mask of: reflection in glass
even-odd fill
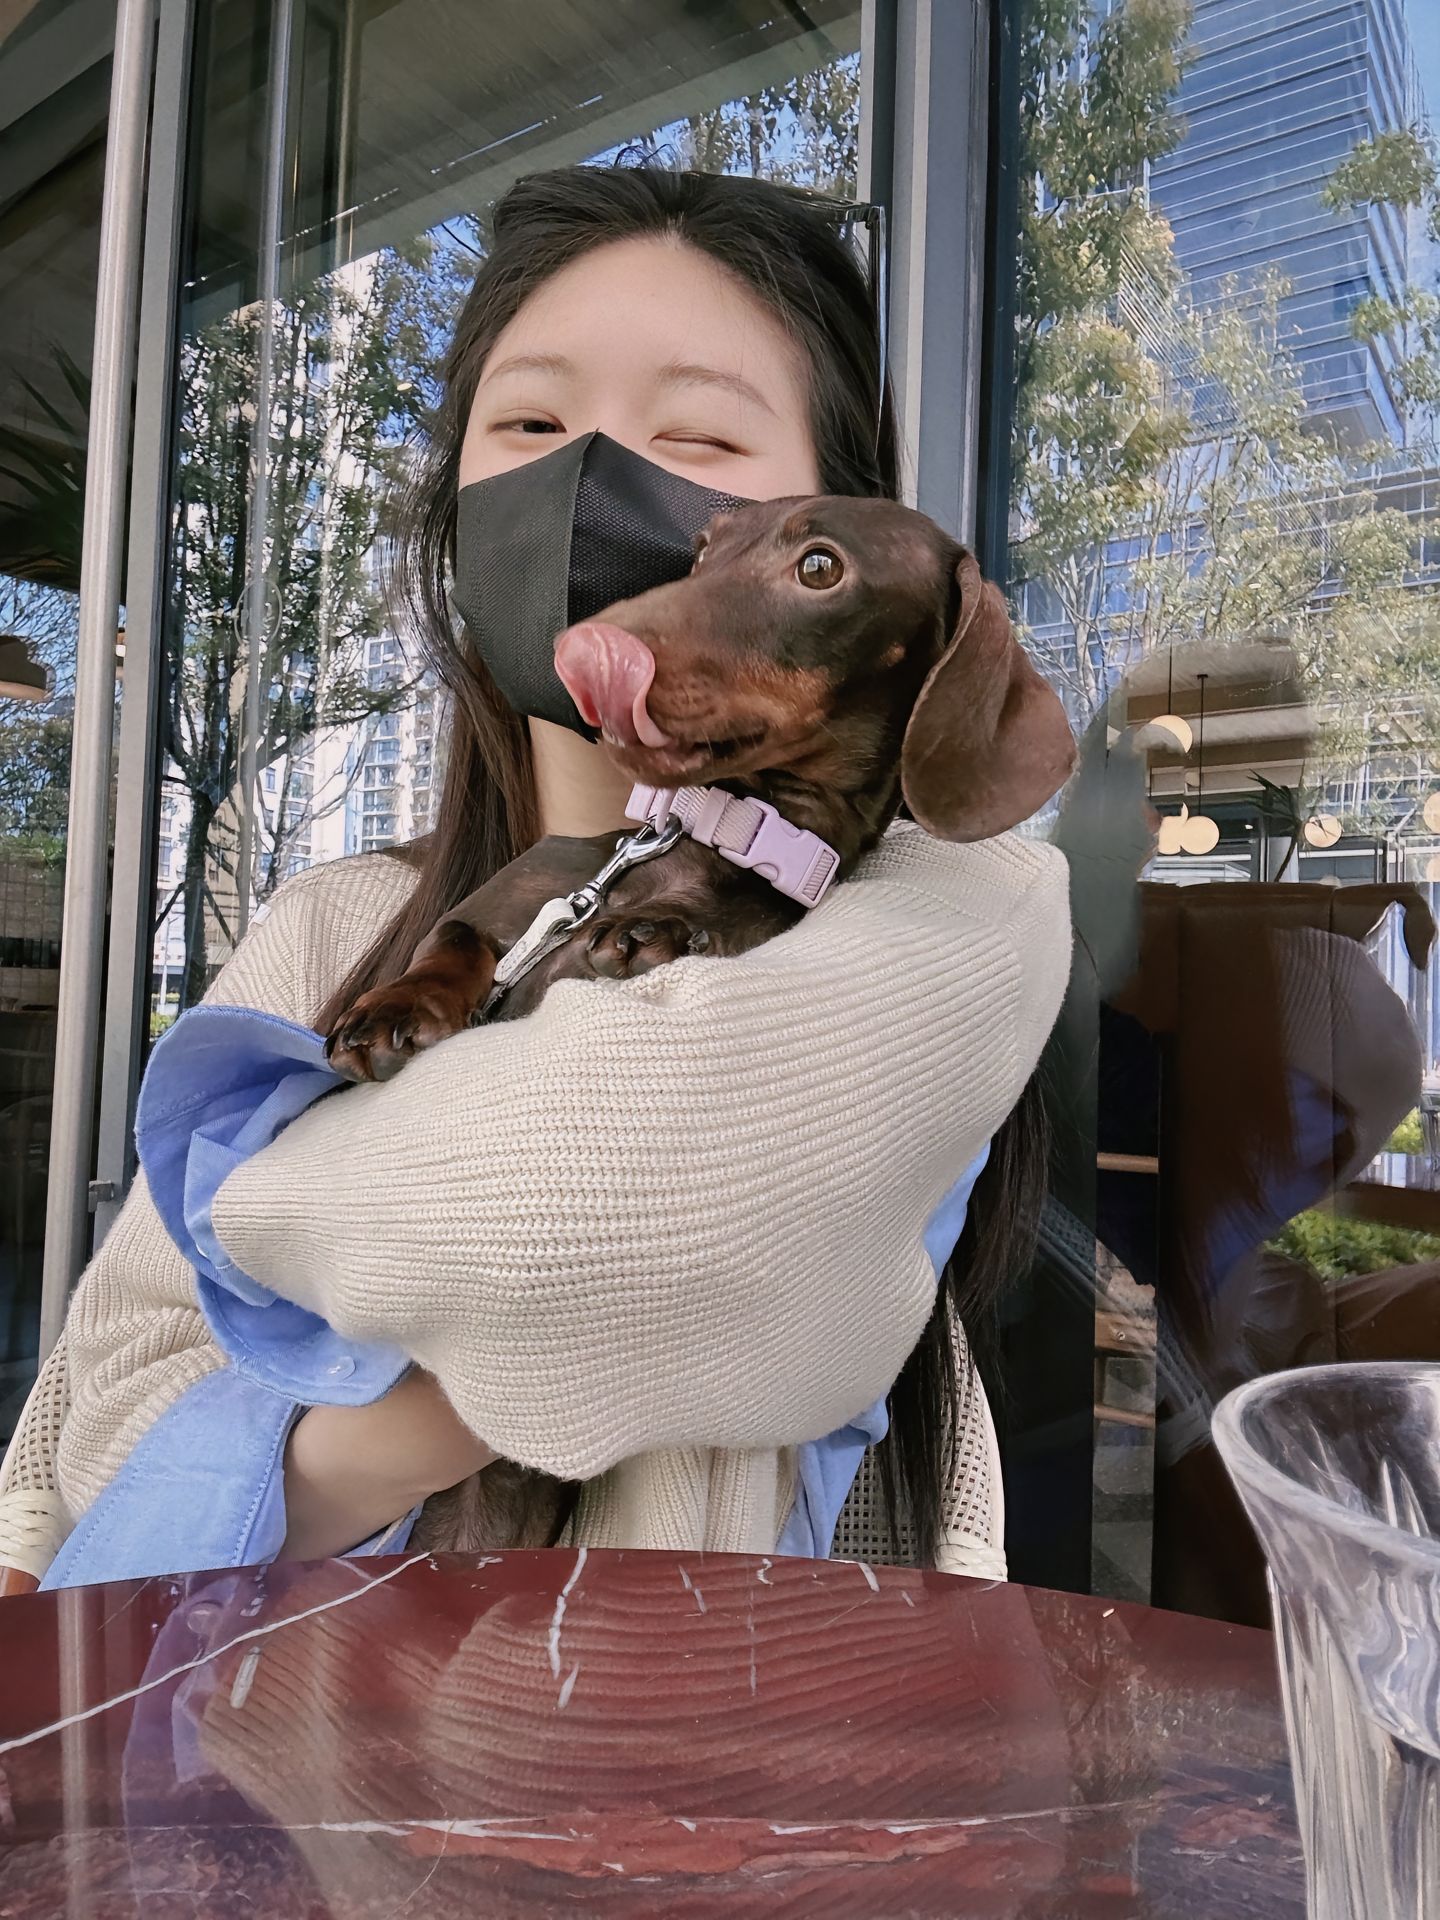
[[[1426,97],[1440,98],[1440,45],[1428,17],[1392,0],[1235,5],[1233,0],[1072,0],[1025,9],[1019,101],[1010,103],[1023,193],[1017,241],[1009,582],[1030,642],[1091,748],[1054,832],[1072,858],[1082,955],[1054,1056],[1061,1079],[1053,1204],[1098,1238],[1101,1282],[1093,1310],[1051,1257],[1036,1283],[1064,1302],[1072,1345],[1095,1320],[1095,1534],[1117,1527],[1130,1558],[1103,1573],[1113,1589],[1232,1617],[1264,1617],[1259,1559],[1212,1455],[1208,1415],[1227,1384],[1304,1360],[1346,1356],[1440,1358],[1433,1259],[1440,1207],[1425,1121],[1440,1081],[1433,912],[1440,873],[1440,551],[1430,530],[1440,498],[1435,409],[1440,403],[1440,183]],[[1049,1387],[1024,1380],[1037,1303],[1008,1342],[1018,1396],[1010,1445],[1038,1461],[1080,1447],[1091,1383],[1061,1343],[1037,1350]],[[1155,1347],[1153,1508],[1125,1463],[1138,1449],[1110,1380],[1118,1331],[1109,1275],[1117,1263],[1135,1284],[1120,1326]],[[1035,1472],[1034,1563],[1023,1540],[1018,1569],[1043,1578],[1043,1475]]]
[[[114,8],[39,0],[0,16],[0,295],[5,319],[0,334],[0,1449],[9,1438],[34,1375],[37,1349],[69,789],[83,497],[101,200]]]
[[[406,659],[385,605],[386,499],[404,470],[407,442],[435,397],[439,359],[486,242],[490,206],[520,173],[585,159],[610,160],[635,143],[668,164],[757,174],[851,196],[858,161],[859,7],[832,1],[765,23],[647,0],[644,23],[543,5],[501,14],[412,0],[336,24],[308,8],[277,65],[269,36],[284,10],[224,0],[203,21],[194,112],[204,131],[192,176],[185,275],[174,561],[157,890],[152,1026],[158,1031],[201,994],[231,950],[247,914],[293,873],[325,860],[409,841],[428,831],[445,766],[441,696]],[[271,303],[263,301],[263,152],[278,123],[288,153]],[[236,90],[235,74],[245,71],[285,75],[281,112],[272,89]],[[247,711],[254,717],[255,788],[245,791]]]

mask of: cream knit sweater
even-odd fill
[[[899,826],[815,915],[753,953],[722,961],[688,958],[630,982],[559,982],[526,1020],[467,1032],[418,1059],[390,1084],[354,1088],[311,1109],[221,1187],[213,1214],[218,1236],[241,1270],[355,1338],[396,1341],[436,1375],[461,1416],[503,1456],[587,1484],[574,1527],[584,1544],[771,1551],[793,1496],[793,1446],[837,1428],[887,1391],[931,1313],[936,1279],[921,1236],[940,1201],[1019,1096],[1058,1011],[1071,960],[1066,866],[1054,849],[1013,836],[956,848]],[[6,1509],[29,1516],[32,1565],[44,1563],[154,1420],[221,1360],[196,1305],[191,1273],[162,1228],[141,1178],[83,1280],[0,1482],[0,1554]],[[209,998],[306,1021],[407,894],[411,870],[382,855],[313,869],[286,884],[217,980]],[[59,1402],[69,1397],[52,1469],[45,1411]]]

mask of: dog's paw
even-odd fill
[[[676,918],[608,920],[595,927],[588,942],[587,955],[592,972],[606,978],[626,978],[652,970],[685,955],[705,952],[709,945],[709,935]]]
[[[450,981],[439,981],[416,974],[374,990],[360,998],[335,1024],[326,1042],[326,1054],[331,1066],[345,1078],[355,1082],[390,1080],[414,1055],[467,1028],[474,1004],[473,995]]]

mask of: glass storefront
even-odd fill
[[[886,201],[891,235],[890,340],[918,505],[975,542],[1082,738],[1082,767],[1060,805],[1032,825],[1070,858],[1078,949],[1069,998],[1045,1063],[1053,1171],[1036,1264],[1007,1295],[990,1382],[1003,1436],[1012,1576],[1245,1620],[1263,1617],[1259,1563],[1207,1436],[1215,1399],[1252,1375],[1322,1358],[1440,1357],[1440,957],[1440,752],[1437,173],[1427,114],[1440,93],[1440,29],[1422,0],[1011,0],[919,9],[848,0],[773,9],[742,0],[634,0],[616,8],[457,6],[445,0],[157,0],[161,49],[184,79],[152,145],[147,228],[167,159],[178,183],[172,246],[146,246],[141,298],[175,330],[135,416],[156,508],[146,514],[137,452],[130,542],[154,541],[154,618],[117,608],[120,734],[113,897],[92,1197],[101,1234],[133,1169],[124,1139],[147,1043],[204,993],[259,906],[302,868],[424,835],[445,773],[445,713],[386,609],[387,497],[435,390],[438,364],[502,191],[524,172],[633,153]],[[0,40],[0,963],[0,1442],[36,1367],[57,1001],[91,341],[115,6],[33,0]]]
[[[70,778],[88,414],[115,7],[68,0],[39,0],[8,11],[0,27],[0,406],[0,1447],[8,1439],[33,1375],[39,1328]]]
[[[384,506],[413,430],[432,400],[450,326],[485,250],[490,206],[517,176],[546,167],[649,151],[664,163],[762,176],[853,195],[859,143],[859,10],[838,0],[782,22],[748,7],[691,8],[656,0],[615,17],[542,6],[505,15],[414,0],[378,10],[236,4],[207,10],[197,55],[193,119],[206,129],[192,174],[182,279],[174,588],[166,650],[165,764],[156,888],[153,1023],[158,1029],[201,995],[253,910],[290,874],[316,863],[425,834],[445,765],[440,696],[412,666],[386,618]]]
[[[188,32],[188,79],[175,124],[189,124],[168,286],[147,286],[152,311],[174,306],[176,336],[161,446],[165,543],[155,617],[161,642],[133,733],[152,757],[149,790],[124,789],[140,848],[116,884],[154,895],[135,919],[136,965],[109,960],[111,1040],[101,1068],[99,1172],[90,1203],[103,1233],[134,1170],[127,1125],[147,1044],[204,993],[261,902],[302,867],[424,835],[445,766],[440,697],[407,660],[385,605],[385,505],[414,427],[431,401],[450,325],[484,251],[490,205],[521,173],[625,152],[852,194],[859,157],[860,12],[855,0],[826,0],[790,17],[744,3],[697,9],[666,0],[587,20],[570,8],[490,9],[289,0],[218,0],[213,6],[164,8],[160,35]],[[35,172],[6,171],[7,233],[0,265],[8,306],[0,364],[0,682],[0,787],[3,1067],[0,1160],[9,1201],[0,1213],[0,1296],[7,1316],[0,1442],[8,1437],[36,1367],[62,898],[88,373],[109,80],[110,9],[40,1],[0,46],[0,74],[15,76],[7,138]],[[45,53],[70,34],[66,84],[57,87]],[[78,15],[95,44],[79,59]]]
[[[1383,0],[1320,6],[1292,0],[1076,0],[1024,10],[1013,37],[1005,139],[1018,182],[995,337],[1015,398],[999,513],[987,533],[1034,653],[1067,701],[1084,759],[1053,830],[1070,857],[1079,952],[1071,999],[1054,1046],[1057,1171],[1033,1290],[1009,1330],[1016,1572],[1042,1578],[1057,1487],[1068,1493],[1070,1574],[1102,1590],[1238,1620],[1267,1618],[1261,1564],[1209,1439],[1209,1416],[1223,1392],[1258,1373],[1330,1359],[1440,1359],[1434,913],[1440,866],[1440,631],[1435,300],[1436,165],[1426,115],[1440,82],[1434,10]]]

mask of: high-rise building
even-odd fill
[[[1385,205],[1338,217],[1321,203],[1319,194],[1356,142],[1416,123],[1422,109],[1402,0],[1195,0],[1187,69],[1178,101],[1187,129],[1177,149],[1150,169],[1151,196],[1173,225],[1177,257],[1201,303],[1218,302],[1273,270],[1289,285],[1281,311],[1303,371],[1307,409],[1348,445],[1405,444],[1407,421],[1392,383],[1393,357],[1387,342],[1358,342],[1351,329],[1357,303],[1372,295],[1395,299],[1407,281],[1410,244],[1404,215]]]

